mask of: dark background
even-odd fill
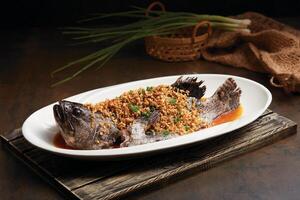
[[[53,27],[71,25],[77,20],[87,16],[91,13],[104,12],[112,12],[129,10],[131,5],[141,6],[145,7],[153,1],[149,0],[46,0],[23,0],[19,1],[15,0],[6,0],[0,4],[1,28],[10,27]],[[268,16],[277,18],[288,17],[297,17],[300,13],[300,1],[284,0],[233,0],[167,0],[162,0],[168,10],[190,11],[205,14],[233,15],[248,11],[253,11],[260,12]]]
[[[130,5],[147,6],[151,1],[141,0],[18,0],[2,0],[0,6],[0,134],[21,127],[22,123],[31,113],[44,106],[63,98],[92,89],[140,79],[187,73],[219,73],[236,75],[252,79],[268,87],[272,91],[273,99],[270,109],[300,124],[300,95],[287,95],[282,89],[271,87],[267,76],[239,68],[229,67],[200,60],[196,62],[174,63],[161,62],[146,55],[142,39],[139,45],[131,45],[127,50],[123,50],[100,70],[91,69],[67,83],[55,88],[50,88],[51,83],[70,75],[69,71],[59,74],[56,78],[50,78],[51,71],[100,48],[88,46],[75,47],[66,44],[70,43],[57,27],[72,25],[76,20],[95,12],[110,12],[130,9]],[[186,178],[138,193],[134,193],[131,199],[153,200],[164,199],[168,200],[187,199],[299,199],[300,193],[300,141],[299,137],[300,127],[298,127],[298,135],[224,163],[207,171]],[[280,20],[287,24],[300,28],[299,16],[300,12],[300,3],[295,1],[245,0],[225,0],[221,1],[209,0],[163,0],[168,10],[179,10],[210,14],[233,15],[248,11],[256,11]],[[8,152],[0,149],[0,199],[37,199],[50,200],[63,198],[28,168],[16,159]]]

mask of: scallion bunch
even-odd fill
[[[85,22],[95,20],[103,20],[114,17],[127,17],[136,18],[137,21],[126,25],[107,28],[100,25],[97,27],[92,28],[76,27],[71,27],[65,28],[63,34],[71,35],[74,40],[78,41],[77,44],[84,44],[95,43],[104,44],[108,42],[111,44],[97,51],[59,68],[52,72],[52,76],[61,71],[79,64],[83,66],[79,70],[62,80],[52,85],[55,86],[63,83],[72,79],[81,73],[93,66],[98,65],[98,69],[100,68],[116,54],[121,49],[128,44],[136,40],[155,35],[166,35],[174,33],[179,29],[194,26],[202,20],[209,21],[213,29],[221,29],[227,31],[237,31],[250,32],[248,28],[251,22],[250,20],[246,19],[241,20],[232,18],[214,15],[201,15],[193,13],[183,12],[150,11],[148,16],[145,15],[146,9],[142,8],[134,7],[134,10],[130,11],[108,14],[96,14],[92,17],[79,22]],[[160,17],[153,17],[153,15],[158,16]]]

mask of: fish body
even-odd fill
[[[141,118],[134,121],[131,127],[130,128],[131,138],[126,146],[132,146],[154,142],[173,138],[178,136],[179,135],[175,133],[173,134],[158,134],[151,132],[146,131],[149,129],[151,125],[155,124],[158,119],[159,121],[159,111],[154,111],[148,119]]]
[[[159,120],[159,110],[154,110],[149,117],[140,117],[133,121],[130,127],[120,130],[110,118],[104,117],[101,113],[97,112],[93,113],[92,111],[82,104],[68,101],[58,101],[60,102],[53,107],[54,116],[63,137],[67,145],[77,149],[101,149],[114,148],[117,146],[123,147],[139,145],[168,139],[180,136],[176,133],[160,134],[149,131],[150,127]],[[206,88],[205,86],[201,86],[202,81],[197,82],[197,78],[192,78],[182,79],[181,77],[171,86],[178,89],[188,91],[189,99],[193,99],[196,100],[197,108],[201,111],[199,117],[208,125],[212,124],[213,120],[223,114],[231,111],[235,109],[239,106],[239,102],[241,91],[237,86],[234,80],[230,78],[226,80],[224,84],[218,88],[212,96],[203,100],[199,99],[204,95]]]

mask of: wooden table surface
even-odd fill
[[[71,81],[63,85],[54,88],[50,88],[50,83],[63,77],[66,73],[60,74],[56,79],[52,79],[49,75],[51,71],[67,62],[84,55],[97,47],[73,47],[65,45],[70,41],[60,35],[60,32],[54,29],[18,29],[2,30],[0,40],[0,108],[1,112],[0,119],[0,134],[16,128],[20,127],[29,114],[50,103],[78,93],[97,88],[147,78],[187,73],[222,73],[242,76],[256,81],[268,87],[273,94],[273,101],[270,107],[274,111],[291,119],[300,124],[300,95],[290,95],[277,88],[270,87],[268,83],[269,76],[240,69],[202,61],[179,63],[167,63],[152,59],[145,54],[142,43],[138,43],[129,47],[98,71],[92,69]],[[300,183],[300,135],[294,135],[274,144],[223,163],[207,171],[199,173],[174,181],[155,186],[133,194],[126,198],[130,199],[154,200],[159,199],[289,199],[299,199],[300,193],[299,187]],[[6,151],[0,149],[0,189],[1,199],[63,199],[59,194],[25,166]]]

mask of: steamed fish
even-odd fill
[[[181,136],[182,132],[187,133],[211,126],[214,119],[239,107],[241,91],[240,89],[232,78],[227,79],[215,92],[211,97],[203,98],[206,88],[201,81],[197,82],[197,78],[189,78],[183,79],[180,77],[175,83],[170,86],[158,88],[150,87],[145,90],[143,89],[129,95],[133,98],[145,100],[141,106],[123,103],[123,110],[114,111],[104,110],[93,110],[89,106],[78,103],[67,101],[61,101],[53,107],[54,115],[56,121],[60,129],[60,132],[67,145],[77,149],[102,149],[131,146],[155,142]],[[115,102],[108,100],[105,105],[108,106]],[[163,92],[156,93],[159,89]],[[103,106],[99,108],[107,108]]]

